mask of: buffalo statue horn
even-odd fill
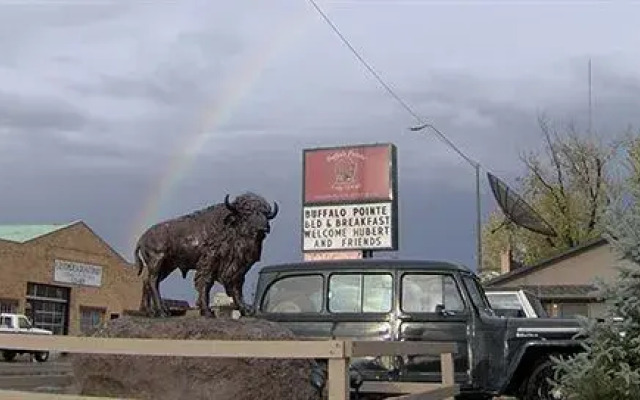
[[[229,199],[229,194],[226,194],[224,201],[225,206],[226,206],[231,212],[236,213],[238,212],[236,208],[232,205],[230,204]]]
[[[278,209],[279,210],[277,202],[274,201],[274,203],[273,210],[269,213],[268,213],[267,217],[268,219],[272,219],[275,218],[278,213]]]

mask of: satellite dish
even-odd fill
[[[557,237],[556,231],[529,205],[515,192],[508,187],[504,182],[488,172],[487,174],[489,182],[495,198],[506,218],[505,222],[499,227],[496,230],[507,223],[510,222],[529,230],[549,237]]]

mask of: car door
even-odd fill
[[[392,339],[391,325],[389,316],[393,309],[393,274],[389,272],[345,272],[331,272],[328,281],[328,311],[333,322],[331,336],[337,338],[346,338],[354,340],[379,341]],[[385,377],[393,370],[392,357],[363,357],[351,359],[351,366],[356,369],[367,379],[380,379]]]
[[[468,326],[471,315],[471,311],[464,301],[461,292],[461,287],[454,274],[444,272],[402,271],[398,279],[400,304],[398,309],[399,327],[398,331],[399,341],[455,342],[458,346],[458,353],[454,355],[455,380],[460,383],[468,381],[469,360],[468,355]],[[441,375],[440,356],[417,355],[404,357],[401,373],[406,380],[416,381],[437,382],[441,381]]]

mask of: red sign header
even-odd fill
[[[304,203],[359,202],[377,200],[393,200],[394,189],[394,182],[396,178],[395,153],[395,146],[391,144],[381,144],[304,150]]]

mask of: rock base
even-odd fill
[[[80,395],[162,400],[186,399],[191,400],[209,399],[230,400],[268,399],[291,400],[315,400],[321,398],[311,383],[312,362],[307,360],[285,359],[238,359],[226,358],[75,354],[70,356],[78,390]],[[296,340],[290,331],[275,323],[259,319],[243,318],[238,320],[225,318],[212,319],[196,316],[153,318],[127,316],[109,321],[106,326],[94,333],[93,337],[173,339],[220,340]]]

